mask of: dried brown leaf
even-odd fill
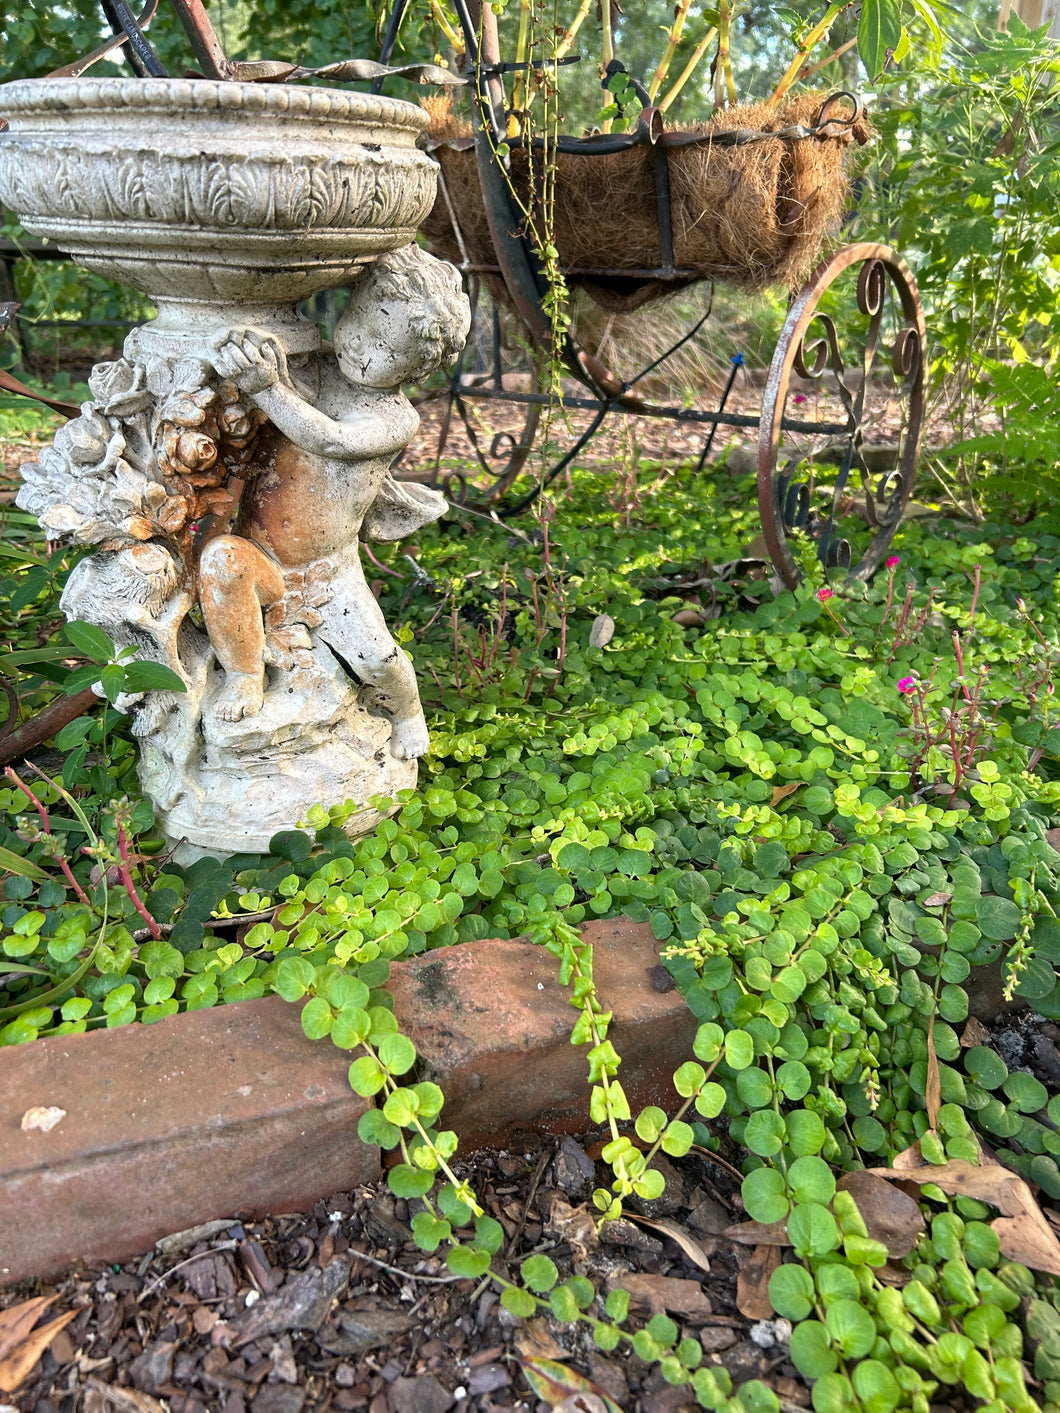
[[[925,1229],[925,1223],[917,1202],[898,1187],[873,1174],[862,1171],[854,1171],[842,1175],[837,1184],[838,1189],[846,1191],[853,1197],[866,1226],[870,1238],[880,1241],[886,1246],[890,1258],[899,1260],[911,1251],[919,1234]]]
[[[15,1347],[20,1344],[46,1309],[59,1297],[57,1295],[35,1297],[0,1312],[0,1361],[4,1360]]]
[[[767,1224],[751,1221],[731,1226],[720,1234],[723,1238],[746,1245],[761,1245],[788,1246],[792,1244],[788,1235],[785,1221]]]
[[[952,899],[952,893],[943,891],[933,893],[923,900],[923,906],[932,907],[940,907],[949,903]]]
[[[706,1320],[712,1313],[712,1306],[698,1281],[650,1274],[629,1273],[615,1276],[608,1282],[610,1288],[617,1287],[627,1291],[633,1304],[646,1308],[653,1314],[665,1311],[694,1319]]]
[[[910,1146],[896,1154],[892,1161],[892,1168],[896,1171],[904,1172],[924,1166],[924,1161],[918,1140]],[[868,1171],[877,1171],[884,1174],[890,1170],[884,1169],[874,1170],[870,1169]]]
[[[691,1264],[706,1273],[711,1271],[709,1260],[701,1245],[678,1223],[669,1219],[660,1219],[648,1218],[636,1213],[631,1212],[627,1215],[635,1222],[657,1232],[661,1233],[678,1245]]]
[[[553,1408],[578,1408],[578,1397],[594,1397],[608,1413],[623,1413],[620,1409],[599,1386],[557,1361],[542,1359],[523,1360],[524,1376],[538,1398]],[[595,1405],[589,1404],[588,1409],[590,1413]]]
[[[934,1015],[929,1020],[927,1039],[927,1072],[925,1098],[929,1127],[932,1131],[936,1131],[941,1100],[940,1076],[938,1059],[933,1039]]]
[[[774,1313],[768,1290],[769,1278],[782,1262],[781,1252],[777,1245],[761,1244],[755,1247],[750,1260],[738,1274],[736,1299],[737,1307],[746,1318],[754,1320],[771,1320]]]
[[[959,1043],[961,1047],[968,1048],[982,1045],[989,1039],[990,1033],[987,1027],[975,1017],[969,1017],[960,1038]]]
[[[775,786],[772,791],[771,806],[774,808],[783,800],[799,789],[805,783],[801,781],[780,786]]]
[[[76,1308],[31,1331],[17,1347],[0,1362],[0,1391],[7,1393],[13,1392],[31,1372],[57,1333],[76,1317],[79,1312]]]
[[[952,1160],[943,1165],[927,1165],[903,1170],[899,1175],[920,1185],[933,1183],[952,1195],[965,1195],[987,1203],[1003,1213],[991,1224],[999,1238],[1002,1254],[1033,1269],[1060,1276],[1060,1242],[1036,1203],[1026,1182],[1018,1175],[999,1165],[978,1166],[963,1160]],[[870,1173],[883,1177],[894,1175],[890,1169],[868,1169]]]
[[[599,1246],[599,1235],[593,1215],[586,1205],[572,1206],[557,1194],[552,1198],[545,1230],[570,1245],[573,1259],[576,1264],[586,1260],[590,1252]]]
[[[515,1338],[515,1346],[522,1359],[548,1359],[557,1360],[563,1358],[564,1352],[551,1335],[546,1320],[540,1315],[519,1324]]]
[[[108,1384],[94,1377],[89,1380],[88,1395],[85,1402],[86,1411],[97,1413],[166,1413],[165,1405],[149,1395],[134,1389]]]

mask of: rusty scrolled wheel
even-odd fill
[[[883,561],[913,487],[923,422],[926,336],[922,307],[914,279],[904,261],[889,247],[862,242],[842,247],[818,267],[792,304],[774,354],[763,399],[758,452],[758,496],[764,537],[781,582],[793,588],[800,578],[798,536],[808,536],[826,570],[844,571],[851,579],[868,580]]]

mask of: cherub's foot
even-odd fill
[[[226,679],[214,705],[214,713],[220,720],[233,722],[257,714],[262,708],[264,700],[264,673],[238,673],[226,672]]]
[[[420,713],[415,716],[393,723],[391,742],[391,754],[399,759],[415,759],[425,754],[429,747],[429,735],[424,715]]]

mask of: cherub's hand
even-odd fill
[[[289,382],[286,358],[282,349],[272,336],[262,331],[253,329],[229,329],[216,332],[211,341],[213,350],[211,359],[218,373],[236,383],[241,391],[252,394],[274,386],[280,382]]]

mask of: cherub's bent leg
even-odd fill
[[[262,610],[284,597],[284,581],[280,567],[249,540],[225,534],[210,541],[202,552],[199,564],[199,598],[211,645],[227,677],[215,704],[216,715],[223,720],[235,721],[260,712],[264,699],[264,662],[265,636]]]
[[[320,637],[337,652],[370,692],[376,705],[390,717],[393,723],[391,750],[395,757],[409,759],[425,754],[429,746],[429,736],[419,696],[414,668],[408,655],[394,642],[380,609],[366,582],[359,561],[345,565],[334,577],[332,599],[322,610],[323,621],[318,631]]]

